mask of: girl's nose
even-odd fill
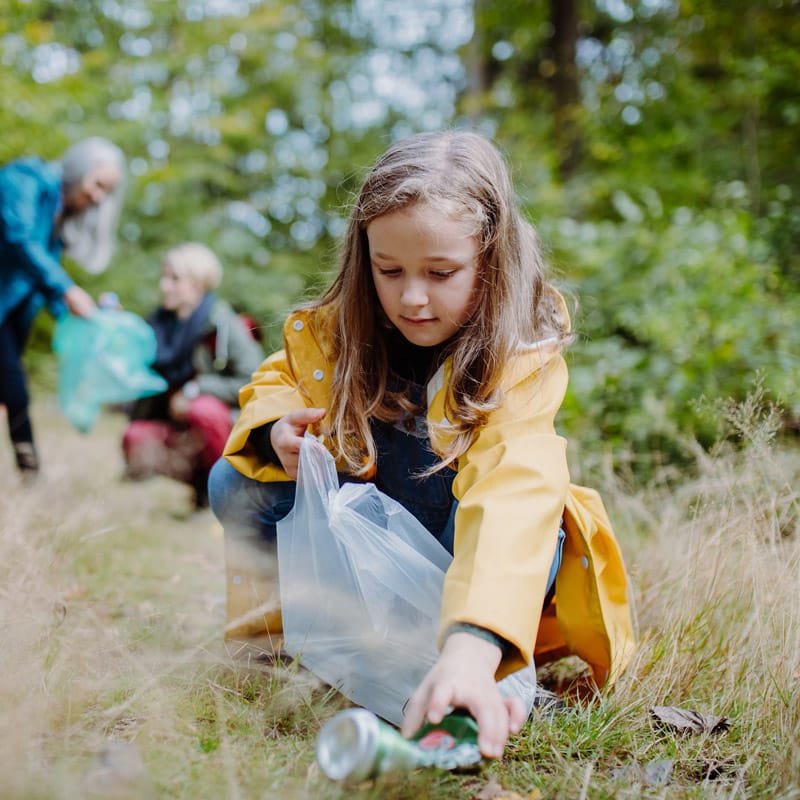
[[[414,307],[421,307],[428,304],[427,292],[423,283],[419,281],[409,281],[405,283],[401,297],[401,301],[405,306]]]

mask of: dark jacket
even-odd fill
[[[12,161],[0,170],[0,322],[14,310],[16,322],[22,331],[27,330],[37,313],[45,303],[56,317],[66,312],[63,295],[74,283],[60,264],[60,257],[63,245],[56,226],[56,218],[62,208],[62,178],[58,166],[33,157]]]
[[[264,357],[262,348],[242,319],[225,300],[216,298],[205,323],[195,342],[191,356],[191,379],[197,382],[200,393],[215,396],[233,408],[238,407],[238,393],[240,388],[251,380],[252,373],[258,368]],[[132,419],[161,419],[167,417],[166,410],[170,393],[179,389],[179,386],[174,386],[165,394],[140,399],[134,404],[131,414]]]

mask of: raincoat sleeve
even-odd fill
[[[279,466],[258,462],[253,446],[248,441],[251,431],[268,423],[276,421],[292,411],[307,407],[307,403],[286,355],[286,350],[281,350],[268,357],[253,375],[251,381],[239,391],[240,412],[225,447],[223,455],[235,468],[247,477],[266,482],[290,480],[288,476]]]
[[[451,624],[465,622],[488,629],[509,642],[512,650],[504,659],[498,674],[507,674],[531,662],[549,575],[569,486],[565,439],[555,433],[554,421],[567,387],[567,367],[559,354],[537,369],[531,370],[505,390],[503,406],[494,411],[473,445],[461,459],[452,490],[459,503],[455,519],[454,559],[446,574],[442,605],[440,643]]]
[[[293,411],[311,407],[328,408],[330,404],[332,379],[334,368],[331,355],[330,332],[332,315],[330,309],[314,308],[294,311],[283,326],[284,349],[270,356],[253,375],[252,379],[239,393],[241,411],[229,438],[223,455],[235,468],[247,477],[266,482],[291,480],[281,467],[262,462],[257,458],[254,447],[248,440],[252,430],[279,419]]]
[[[74,283],[49,247],[49,237],[53,227],[50,220],[44,221],[40,218],[41,210],[40,196],[42,184],[33,173],[19,169],[4,170],[0,185],[0,233],[13,263],[42,294],[56,314],[65,310],[61,300],[64,294]]]

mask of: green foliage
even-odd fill
[[[800,341],[796,319],[800,233],[800,161],[789,121],[799,108],[796,75],[800,23],[790,4],[777,2],[768,7],[739,2],[725,5],[701,1],[679,4],[623,3],[582,4],[577,51],[583,103],[577,119],[583,139],[583,162],[566,182],[558,182],[555,140],[559,129],[534,109],[548,110],[552,29],[539,13],[512,6],[500,15],[492,4],[480,4],[481,47],[491,85],[482,97],[498,138],[507,143],[528,212],[552,249],[560,281],[579,301],[574,321],[579,338],[570,355],[571,387],[560,421],[567,432],[587,447],[632,448],[640,468],[679,457],[691,435],[709,445],[715,432],[696,407],[701,397],[743,399],[757,375],[782,407],[788,428],[797,427]],[[522,35],[518,22],[526,13],[531,23]]]
[[[109,3],[102,0],[0,0],[0,127],[0,162],[31,152],[55,159],[75,138],[96,133],[115,139],[129,156],[130,173],[118,253],[108,273],[90,277],[70,265],[73,276],[94,294],[113,288],[128,309],[144,314],[157,304],[161,254],[180,241],[200,239],[219,253],[226,270],[221,292],[261,323],[267,349],[277,348],[288,308],[324,286],[335,266],[335,250],[350,199],[363,173],[390,139],[422,129],[471,124],[494,138],[509,158],[521,198],[554,254],[555,265],[579,302],[571,388],[561,421],[570,435],[616,448],[626,443],[644,458],[674,457],[685,433],[711,438],[694,406],[701,396],[742,398],[757,371],[784,408],[788,428],[797,426],[798,325],[791,315],[800,280],[800,158],[795,139],[799,113],[800,19],[792,2],[614,2],[564,0],[578,15],[575,70],[581,101],[568,109],[568,133],[554,93],[557,66],[553,9],[542,4],[433,1],[371,5],[331,0],[268,0]],[[26,359],[38,378],[52,389],[51,320],[41,315]],[[561,169],[568,136],[579,156],[567,174]]]
[[[734,208],[710,209],[701,212],[679,207],[669,216],[653,216],[643,201],[618,191],[613,199],[627,219],[597,223],[561,219],[549,232],[580,301],[575,325],[580,338],[571,361],[571,391],[565,406],[565,424],[588,440],[595,438],[617,447],[626,441],[642,452],[666,449],[677,455],[689,434],[710,444],[714,431],[704,426],[697,402],[702,396],[743,398],[757,374],[763,372],[766,388],[794,414],[798,414],[800,331],[792,322],[795,313],[785,299],[791,292],[766,241],[753,234],[750,215]]]

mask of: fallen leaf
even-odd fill
[[[538,788],[534,788],[525,796],[519,794],[518,792],[506,789],[494,779],[490,779],[477,794],[474,796],[475,800],[541,800],[542,795]]]
[[[702,714],[697,711],[666,706],[654,706],[649,709],[652,716],[659,722],[665,726],[683,734],[715,734],[727,732],[731,726],[728,717]]]
[[[491,778],[475,796],[475,800],[494,800],[498,797],[500,793],[505,791],[503,787],[498,782]]]

